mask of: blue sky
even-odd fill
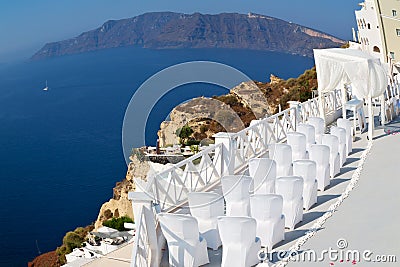
[[[345,39],[351,39],[351,28],[355,26],[354,10],[358,9],[357,4],[362,0],[338,0],[332,1],[318,0],[196,0],[62,0],[6,0],[0,2],[0,61],[17,57],[28,57],[46,43],[74,37],[82,32],[96,28],[109,19],[117,19],[130,17],[152,11],[171,11],[189,13],[197,12],[214,14],[222,12],[255,13],[263,14],[279,18],[323,31]]]

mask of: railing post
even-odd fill
[[[326,120],[325,116],[326,118],[325,111],[325,98],[322,92],[320,91],[318,91],[318,102],[319,114],[320,112],[319,117],[320,117],[324,119],[326,125]]]
[[[137,222],[137,218],[141,217],[141,213],[142,207],[146,207],[147,209],[152,210],[153,200],[147,193],[143,192],[129,192],[128,195],[128,199],[131,200],[134,217],[135,222]],[[136,225],[137,229],[141,226],[137,225]]]
[[[300,102],[298,101],[290,101],[288,102],[290,109],[290,115],[291,121],[294,126],[295,130],[297,129],[297,123],[301,121],[300,116]]]
[[[342,88],[341,88],[342,106],[342,116],[345,120],[346,118],[346,110],[345,106],[347,102],[347,86],[345,85],[344,84]]]
[[[212,136],[215,138],[215,144],[217,145],[221,144],[220,148],[221,150],[220,156],[217,161],[216,163],[217,169],[221,177],[225,175],[229,175],[234,174],[235,162],[236,143],[233,137],[233,134],[231,133],[220,132]]]

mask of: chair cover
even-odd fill
[[[330,134],[324,134],[322,137],[322,143],[323,145],[327,145],[330,149],[330,174],[331,178],[334,178],[340,171],[340,159],[339,150],[339,141],[338,137],[335,136]]]
[[[275,160],[277,167],[277,177],[283,176],[287,176],[292,174],[292,149],[290,145],[284,144],[271,144],[270,147],[269,158]]]
[[[322,135],[325,134],[325,123],[323,119],[318,117],[309,117],[308,120],[308,124],[312,125],[315,129],[315,134],[316,144],[321,144],[322,140]]]
[[[221,182],[222,186],[222,190],[226,203],[226,216],[249,216],[250,212],[250,204],[249,200],[250,196],[250,191],[253,191],[252,184],[252,178],[248,176],[240,175],[222,176]]]
[[[307,158],[306,141],[306,137],[304,134],[297,132],[291,132],[287,134],[287,144],[291,146],[292,150],[292,159],[293,161],[298,160],[305,159]]]
[[[186,215],[167,213],[160,213],[158,216],[162,232],[167,242],[169,253],[169,266],[180,266],[184,267],[189,266],[201,266],[209,263],[206,240],[199,235],[199,230],[197,221],[194,217]]]
[[[344,128],[332,126],[330,131],[331,133],[331,135],[338,137],[339,143],[338,151],[339,151],[340,164],[341,168],[345,163],[347,158],[347,147],[346,142],[347,144],[346,135],[346,131]]]
[[[263,247],[267,247],[270,252],[273,246],[284,239],[285,225],[285,218],[282,212],[283,206],[283,199],[281,195],[271,194],[257,194],[250,197],[251,215],[257,222],[257,235],[261,240],[261,244]]]
[[[352,151],[353,133],[352,128],[352,124],[350,120],[339,118],[337,121],[337,126],[345,129],[346,131],[346,141],[347,147],[346,145],[347,151],[347,155],[349,155]]]
[[[315,144],[315,127],[309,124],[306,124],[302,123],[297,126],[297,132],[304,134],[306,137],[306,148],[308,152],[309,150],[311,145],[314,144]]]
[[[303,207],[306,211],[310,209],[313,205],[317,203],[317,199],[318,183],[316,177],[316,172],[317,166],[315,161],[309,160],[299,160],[293,162],[293,172],[295,176],[299,176],[303,178],[304,182],[303,193],[303,201],[304,199]]]
[[[296,224],[303,220],[303,200],[302,196],[304,183],[303,178],[296,176],[289,176],[287,177],[283,177],[277,178],[276,185],[276,194],[282,195],[283,199],[283,214],[285,217],[285,226],[292,230],[293,230]]]
[[[309,152],[309,159],[315,162],[316,162],[316,174],[318,185],[318,190],[323,191],[324,191],[326,187],[330,185],[330,149],[328,146],[324,145],[312,145]]]
[[[197,219],[199,227],[199,231],[202,236],[206,239],[208,247],[216,250],[222,245],[221,240],[219,235],[218,226],[218,216],[224,216],[224,200],[222,196],[218,194],[211,192],[190,192],[188,194],[189,206],[191,215]]]
[[[249,160],[249,175],[253,178],[254,184],[254,194],[266,194],[275,193],[276,168],[276,162],[268,158],[255,158]]]
[[[248,267],[253,266],[259,263],[258,253],[261,249],[261,244],[260,239],[256,237],[256,230],[257,224],[255,219],[248,217],[230,217],[219,217],[218,222],[223,247],[222,256],[222,267]]]

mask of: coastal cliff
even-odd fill
[[[153,12],[126,19],[108,21],[98,28],[81,34],[74,38],[58,42],[48,43],[31,57],[37,59],[93,51],[110,48],[133,46],[155,49],[200,48],[222,48],[273,51],[312,57],[314,48],[324,48],[337,47],[344,44],[343,40],[319,31],[272,17],[254,14],[225,13],[214,15],[196,13],[192,14],[187,14],[168,12]]]
[[[283,80],[271,74],[269,82],[265,82],[243,83],[231,89],[230,94],[221,96],[214,96],[212,99],[219,101],[212,101],[206,98],[196,98],[186,103],[175,108],[176,112],[176,117],[180,122],[189,124],[194,130],[192,137],[198,140],[207,138],[211,138],[214,133],[225,130],[219,123],[210,119],[203,118],[208,117],[215,118],[215,114],[220,110],[232,110],[237,113],[240,121],[237,121],[237,127],[247,127],[256,116],[254,113],[260,112],[257,116],[261,114],[272,114],[277,112],[280,104],[283,109],[287,107],[287,101],[293,100],[304,101],[311,97],[311,91],[317,87],[317,80],[315,68],[305,71],[300,77]],[[121,217],[126,215],[133,218],[132,204],[128,199],[128,192],[136,189],[136,183],[139,181],[145,181],[151,176],[170,167],[170,164],[160,164],[149,161],[144,161],[134,153],[130,158],[131,161],[127,169],[126,177],[113,188],[113,198],[108,201],[101,206],[94,228],[96,229],[102,226],[103,222],[109,219]],[[60,266],[60,256],[54,251],[39,256],[30,263],[29,266]],[[204,113],[204,103],[212,103],[211,109]],[[261,94],[249,94],[255,90],[261,92],[263,97],[267,102],[260,101]],[[200,109],[202,109],[202,116],[193,116]],[[173,130],[170,130],[172,139],[177,140],[176,133],[172,134]],[[254,89],[254,84],[258,87]],[[164,129],[161,127],[160,132]]]

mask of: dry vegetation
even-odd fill
[[[259,82],[255,82],[256,84],[264,94],[268,102],[268,105],[273,107],[277,114],[279,105],[281,105],[282,110],[288,108],[288,101],[298,101],[302,102],[312,98],[312,90],[317,89],[317,76],[315,66],[314,68],[307,70],[297,78],[291,78],[287,80],[276,78],[272,81],[267,83]],[[194,132],[191,137],[196,140],[201,140],[207,138],[211,138],[214,133],[226,131],[218,122],[208,119],[203,120],[199,119],[188,123]],[[239,116],[246,128],[250,123],[250,122],[256,118],[250,109],[244,106],[234,94],[229,94],[225,95],[212,97],[230,106]]]

